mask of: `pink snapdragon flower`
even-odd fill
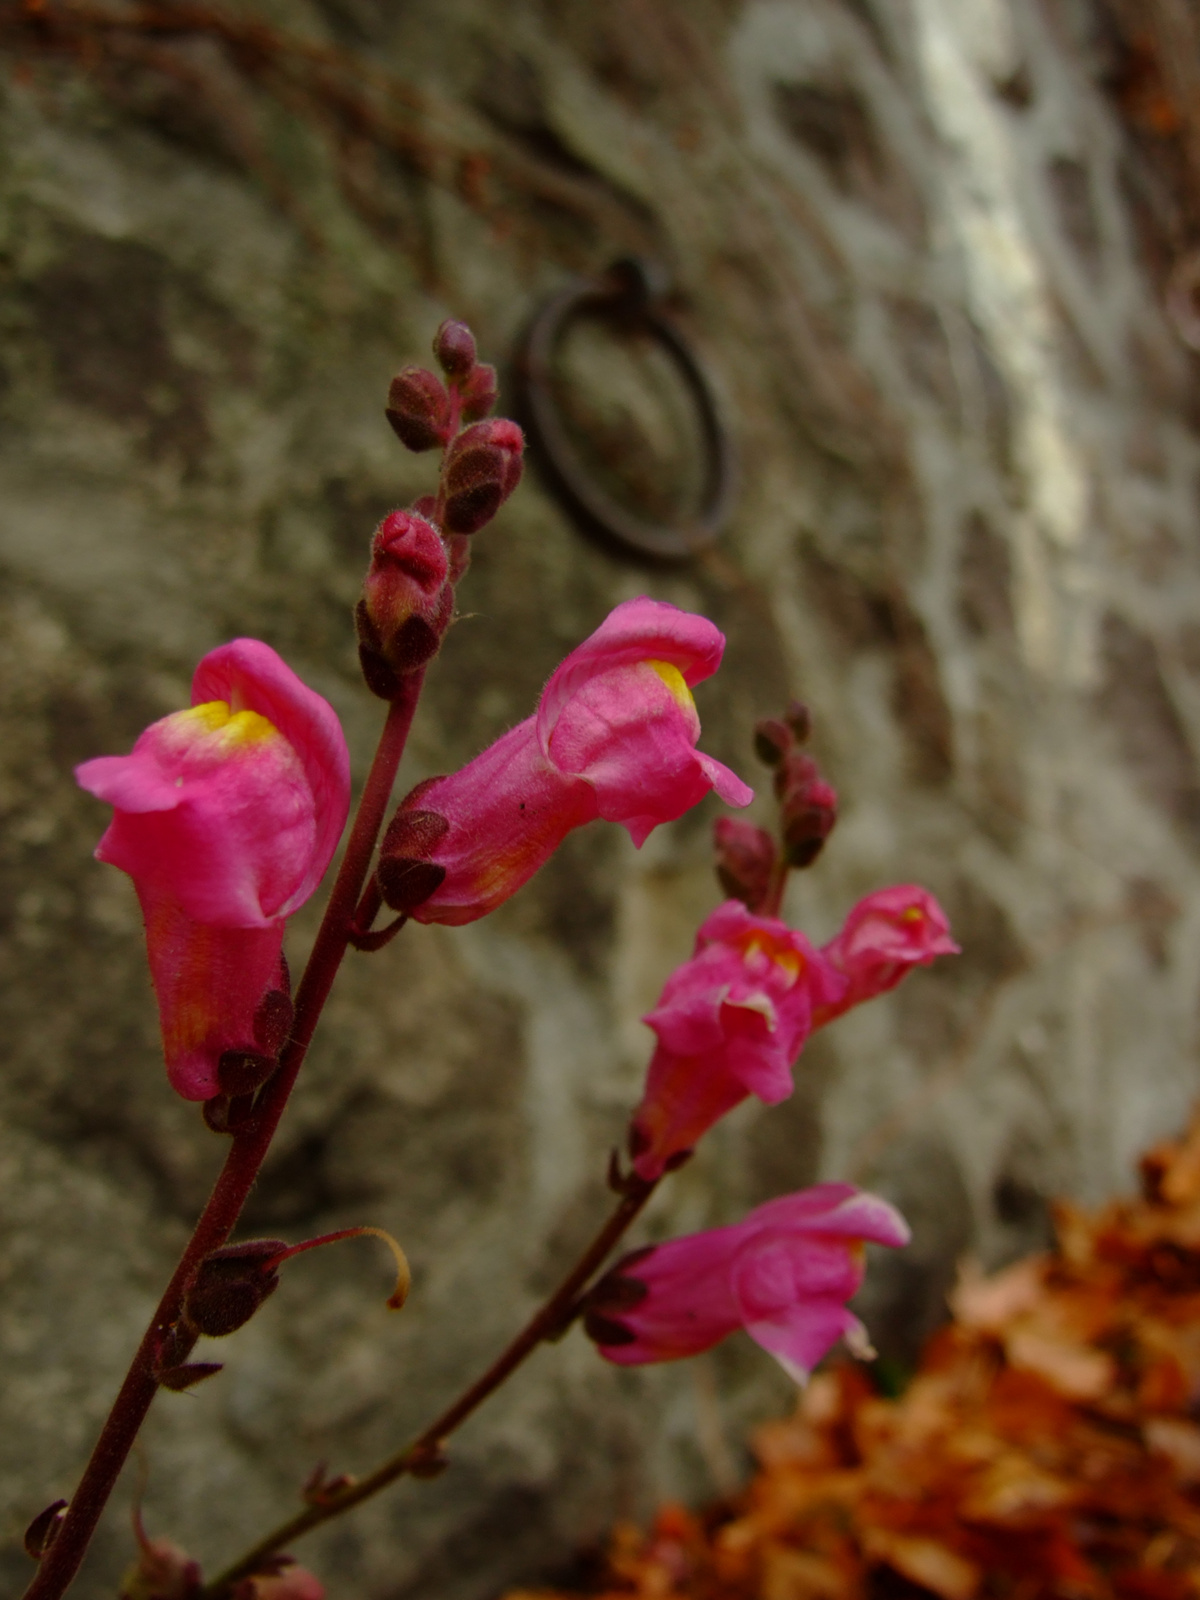
[[[863,1241],[898,1247],[907,1243],[911,1234],[902,1217],[885,1201],[847,1185],[829,1182],[774,1200],[756,1208],[741,1223],[685,1236],[629,1255],[606,1275],[588,1297],[584,1326],[609,1361],[627,1366],[679,1359],[708,1349],[741,1327],[798,1382],[804,1382],[822,1356],[842,1337],[855,1354],[871,1355],[864,1327],[845,1306],[863,1282]]]
[[[692,1149],[699,1137],[752,1092],[767,1104],[779,1103],[793,1091],[791,1068],[813,1026],[815,1012],[835,1006],[847,991],[847,979],[802,935],[776,918],[752,914],[740,901],[729,900],[708,917],[699,930],[693,955],[668,978],[657,1007],[643,1019],[658,1035],[642,1101],[631,1120],[630,1143],[634,1169],[642,1179],[655,1180]]]
[[[658,1035],[642,1098],[630,1124],[630,1149],[636,1174],[651,1182],[687,1156],[703,1133],[750,1094],[775,1105],[793,1092],[791,1070],[809,1034],[855,1006],[893,988],[911,968],[957,950],[941,907],[927,890],[907,885],[876,891],[854,906],[838,936],[819,949],[778,919],[753,913],[737,900],[726,901],[700,926],[693,955],[668,978],[657,1007],[643,1019]]]
[[[640,598],[618,605],[601,626],[560,664],[545,687],[536,714],[514,728],[457,773],[425,782],[403,804],[384,837],[379,882],[387,903],[427,923],[467,924],[493,910],[527,881],[573,828],[600,817],[624,825],[638,847],[657,824],[676,819],[713,788],[729,805],[747,805],[754,794],[731,770],[694,748],[701,728],[690,689],[717,671],[725,640],[713,623],[663,602]]]
[[[869,893],[851,909],[840,932],[822,948],[822,955],[848,980],[844,992],[832,1005],[826,1004],[819,1008],[814,1026],[822,1026],[855,1006],[891,990],[914,966],[927,965],[940,955],[960,953],[960,948],[951,936],[947,916],[931,893],[917,885],[898,885]]]
[[[158,999],[167,1070],[174,1088],[187,1099],[205,1100],[221,1091],[221,1056],[271,1057],[281,1045],[280,1018],[288,1009],[281,957],[285,920],[311,896],[326,870],[344,826],[349,804],[349,757],[337,716],[327,702],[303,683],[267,644],[240,638],[206,655],[193,678],[191,709],[167,716],[142,732],[129,755],[96,758],[75,769],[80,786],[113,805],[116,814],[94,853],[132,876],[144,915],[151,973]]]

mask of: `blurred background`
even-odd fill
[[[506,383],[530,317],[562,285],[632,253],[658,264],[673,283],[672,314],[719,389],[741,465],[737,510],[713,550],[657,570],[582,536],[535,470],[485,533],[419,713],[402,787],[461,763],[530,710],[549,670],[621,599],[645,592],[709,615],[729,637],[724,669],[698,696],[706,748],[769,794],[750,728],[796,693],[813,707],[816,751],[842,798],[842,822],[817,867],[792,885],[786,914],[820,940],[867,889],[920,880],[945,904],[964,951],[812,1040],[786,1105],[734,1114],[655,1203],[641,1237],[729,1221],[750,1205],[819,1178],[852,1178],[888,1195],[913,1222],[913,1248],[876,1266],[862,1308],[884,1358],[902,1372],[939,1319],[960,1257],[998,1266],[1046,1242],[1050,1195],[1094,1202],[1129,1185],[1136,1152],[1180,1124],[1194,1095],[1200,923],[1200,357],[1200,266],[1200,12],[1185,0],[265,0],[229,7],[32,0],[0,6],[0,1001],[1,1575],[15,1593],[29,1574],[19,1535],[33,1512],[69,1489],[224,1149],[166,1086],[132,886],[90,857],[106,814],[71,782],[74,762],[127,748],[145,723],[185,704],[195,658],[237,633],[262,636],[340,711],[361,777],[381,715],[358,678],[351,615],[377,519],[432,486],[434,464],[401,450],[381,414],[389,380],[449,314],[467,320]],[[388,1320],[386,1264],[364,1244],[304,1257],[202,1390],[160,1399],[144,1437],[147,1526],[214,1564],[288,1510],[313,1463],[354,1471],[395,1446],[495,1352],[590,1234],[605,1203],[604,1164],[638,1092],[651,1036],[638,1020],[720,896],[710,865],[711,800],[636,851],[614,826],[585,829],[500,913],[466,930],[410,928],[385,953],[348,962],[243,1230],[289,1237],[366,1221],[396,1232],[416,1268],[410,1308]],[[742,1336],[696,1364],[617,1372],[576,1334],[542,1353],[464,1432],[437,1483],[401,1485],[302,1548],[337,1597],[477,1599],[559,1569],[578,1545],[669,1494],[699,1501],[738,1482],[749,1424],[788,1409],[792,1388]],[[563,342],[556,392],[591,470],[632,509],[676,517],[703,475],[687,396],[655,343],[589,323]],[[77,1590],[107,1596],[130,1556],[131,1472]],[[292,929],[296,965],[320,905]]]

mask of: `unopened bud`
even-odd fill
[[[278,1240],[255,1240],[221,1248],[210,1254],[201,1264],[184,1298],[184,1314],[188,1323],[198,1332],[214,1338],[228,1335],[244,1325],[278,1286],[277,1265],[289,1248],[286,1242]]]
[[[476,342],[468,326],[460,321],[449,319],[441,324],[434,337],[433,351],[444,372],[451,378],[466,377],[476,365]]]
[[[719,817],[714,824],[715,863],[718,880],[728,897],[742,901],[752,911],[757,911],[766,900],[777,855],[776,843],[769,833],[745,821],[729,817]]]
[[[380,524],[373,539],[371,559],[356,617],[361,659],[368,686],[382,698],[392,699],[399,685],[399,677],[426,664],[436,654],[453,612],[453,590],[448,580],[449,565],[446,549],[436,528],[426,518],[411,511],[395,511]]]
[[[812,719],[810,708],[803,702],[793,699],[789,703],[783,719],[795,735],[796,741],[802,744],[807,742],[811,735]]]
[[[447,453],[443,474],[443,495],[442,526],[450,534],[472,534],[489,522],[516,487],[521,477],[524,440],[520,428],[509,419],[500,418],[476,423],[456,437]]]
[[[324,1600],[326,1591],[319,1579],[288,1556],[277,1556],[269,1559],[274,1567],[273,1571],[262,1571],[242,1580],[233,1591],[233,1600]]]
[[[453,427],[453,410],[450,396],[444,384],[430,371],[415,366],[403,369],[391,382],[385,414],[394,431],[408,450],[422,452],[445,444],[451,435]]]
[[[198,1595],[201,1587],[201,1570],[199,1564],[172,1541],[163,1538],[150,1540],[143,1535],[139,1539],[140,1552],[138,1562],[126,1572],[118,1590],[119,1600],[191,1600]]]
[[[463,421],[469,423],[489,416],[496,403],[498,392],[498,382],[495,368],[487,364],[478,364],[459,386],[460,414]]]
[[[815,860],[837,820],[838,806],[836,791],[823,778],[815,760],[795,752],[776,769],[774,787],[780,802],[782,831],[785,854],[789,865],[795,868],[806,868]]]
[[[768,766],[777,766],[792,749],[795,742],[794,733],[783,719],[770,718],[759,721],[754,727],[754,742],[756,755]]]

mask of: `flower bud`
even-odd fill
[[[787,756],[775,770],[774,787],[780,802],[782,830],[785,854],[789,865],[794,868],[806,868],[815,860],[837,820],[837,792],[824,780],[816,763],[812,758],[796,752]]]
[[[448,318],[439,327],[433,339],[433,351],[437,360],[449,378],[467,377],[476,365],[476,343],[473,335],[466,323]]]
[[[790,727],[781,719],[770,718],[759,721],[755,726],[754,733],[755,751],[760,760],[768,766],[777,766],[792,749],[795,741]]]
[[[498,394],[497,374],[493,366],[479,363],[459,386],[460,414],[463,421],[469,423],[487,417],[495,406]]]
[[[489,522],[516,487],[521,477],[524,442],[520,428],[508,419],[501,418],[475,423],[454,440],[447,453],[443,474],[443,497],[442,526],[449,534],[472,534]]]
[[[811,735],[812,725],[812,715],[809,707],[803,702],[793,699],[789,703],[783,719],[793,733],[797,741],[802,744],[807,742]]]
[[[717,878],[727,896],[740,901],[752,911],[758,911],[767,896],[777,853],[775,842],[769,833],[747,822],[729,817],[719,817],[714,824],[714,840]]]
[[[290,1247],[283,1240],[248,1241],[216,1250],[203,1260],[184,1297],[184,1314],[189,1324],[197,1331],[210,1337],[226,1336],[244,1325],[278,1286],[277,1266]]]
[[[407,449],[416,452],[422,452],[445,444],[453,432],[453,407],[447,388],[431,371],[413,366],[403,369],[391,382],[385,414],[394,431]]]
[[[391,699],[397,690],[399,676],[423,666],[436,654],[453,612],[453,590],[448,581],[447,551],[436,528],[422,516],[410,511],[395,511],[380,524],[373,539],[371,560],[356,616],[362,667],[370,689],[381,697]]]
[[[324,1600],[325,1588],[315,1575],[302,1567],[288,1555],[270,1558],[273,1570],[263,1571],[240,1581],[233,1593],[233,1600]]]
[[[140,1523],[135,1523],[139,1530],[139,1559],[122,1577],[118,1600],[191,1600],[200,1593],[201,1571],[199,1564],[170,1539],[148,1539],[140,1531]]]

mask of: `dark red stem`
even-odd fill
[[[42,1559],[23,1600],[59,1600],[71,1582],[159,1386],[155,1373],[164,1339],[179,1320],[184,1294],[201,1261],[228,1239],[256,1179],[295,1082],[325,1002],[348,945],[355,908],[365,880],[422,685],[423,670],[406,676],[400,696],[392,702],[358,807],[348,844],[307,964],[297,990],[292,1034],[250,1120],[234,1134],[231,1149],[203,1212],[141,1342],[54,1541]],[[184,1361],[191,1343],[176,1336],[172,1343],[171,1362]]]
[[[265,1537],[203,1590],[200,1600],[223,1600],[237,1581],[260,1570],[265,1560],[303,1534],[361,1503],[406,1474],[429,1474],[439,1466],[440,1446],[528,1357],[540,1344],[568,1326],[579,1296],[653,1194],[659,1180],[647,1181],[634,1176],[626,1180],[626,1189],[620,1203],[561,1284],[487,1370],[411,1443],[367,1475],[329,1493]]]

